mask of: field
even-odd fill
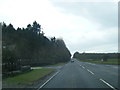
[[[108,59],[108,61],[104,61],[96,60],[81,60],[79,61],[86,62],[87,62],[99,64],[109,64],[118,65],[119,64],[120,66],[120,60],[116,59]]]
[[[62,65],[67,64],[65,63],[58,63],[56,64],[51,65],[39,66],[32,66],[35,67],[49,67]]]
[[[10,83],[23,84],[31,84],[35,81],[38,80],[48,74],[55,70],[56,69],[35,69],[37,70],[33,70],[29,72],[27,72],[23,74],[22,74],[12,77],[7,78],[2,81],[4,81]]]

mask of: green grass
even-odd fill
[[[46,67],[57,66],[67,64],[65,63],[58,63],[56,64],[51,65],[39,66],[32,66],[35,67]]]
[[[51,72],[55,70],[56,69],[36,69],[29,72],[25,72],[27,73],[22,74],[12,77],[4,79],[3,81],[10,83],[24,84],[31,84],[35,81],[43,77]]]
[[[103,61],[105,62],[98,60],[81,60],[79,61],[86,62],[87,62],[99,64],[112,64],[116,65],[120,64],[120,59],[118,63],[118,59],[108,59],[108,61]]]
[[[57,66],[67,64],[65,63],[56,63],[58,64],[49,65],[43,66],[46,67],[53,66]]]

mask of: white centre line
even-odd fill
[[[85,69],[85,67],[83,66],[81,67]]]
[[[94,73],[88,69],[87,70],[87,71],[94,75]]]
[[[107,85],[114,90],[118,90],[116,89],[111,85],[102,79],[100,79],[101,81]]]
[[[61,71],[56,72],[51,78],[50,78],[43,84],[36,90],[38,90],[43,87],[53,78]]]

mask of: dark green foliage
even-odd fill
[[[107,61],[109,57],[108,54],[104,54],[103,57],[103,61]]]
[[[32,70],[31,69],[31,67],[29,66],[21,66],[21,71],[24,72]]]
[[[38,32],[38,35],[41,31],[41,25],[39,25],[35,20],[33,23],[32,31],[37,34]],[[29,26],[30,28],[30,25]]]
[[[79,58],[79,52],[75,52],[73,56],[73,58]]]
[[[41,31],[41,25],[39,25],[36,21],[32,23],[34,24],[32,25],[29,24],[28,23],[27,28],[22,28],[18,27],[17,29],[14,28],[12,24],[7,25],[4,23],[3,22],[2,29],[2,38],[3,44],[2,42],[3,48],[3,58],[4,70],[9,71],[13,71],[11,70],[10,70],[4,65],[9,64],[13,66],[16,65],[18,66],[16,67],[13,67],[13,70],[20,69],[18,67],[26,65],[35,66],[37,66],[49,64],[54,64],[60,62],[66,62],[70,60],[71,55],[64,42],[62,39],[57,39],[54,37],[50,40],[45,36],[43,31]],[[14,65],[12,64],[13,62],[14,64]]]
[[[73,56],[73,58],[76,58],[82,60],[100,60],[107,61],[108,57],[110,59],[114,59],[118,58],[118,53],[83,53],[75,52]]]

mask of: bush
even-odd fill
[[[31,71],[31,67],[29,66],[21,66],[21,70],[22,72]]]
[[[2,72],[2,78],[5,78],[14,76],[18,75],[22,73],[23,72],[18,70],[16,71],[6,72]]]

